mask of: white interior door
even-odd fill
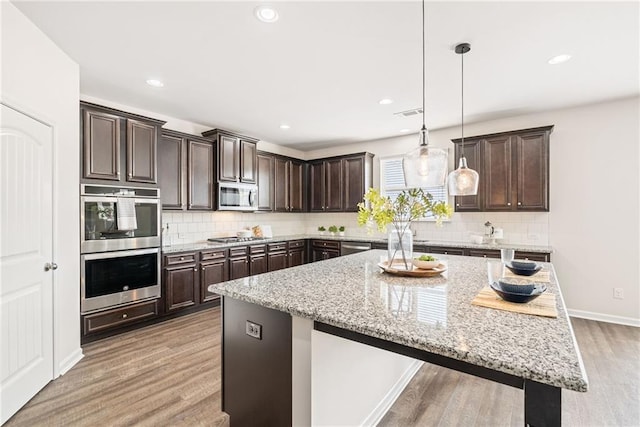
[[[45,264],[52,261],[52,190],[52,128],[5,105],[1,105],[0,118],[0,341],[0,424],[7,420],[53,378],[53,270],[45,271]]]

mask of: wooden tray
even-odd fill
[[[445,271],[446,271],[446,267],[444,264],[440,264],[436,267],[432,269],[420,269],[414,266],[412,270],[408,270],[398,269],[394,268],[395,265],[398,265],[402,263],[394,263],[390,265],[387,260],[378,264],[381,269],[387,273],[399,276],[410,277],[431,277],[439,275]]]
[[[535,299],[527,303],[514,303],[506,301],[500,298],[490,287],[485,286],[476,296],[470,304],[489,308],[545,317],[557,318],[558,314],[556,306],[556,296],[547,291]]]

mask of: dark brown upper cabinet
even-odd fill
[[[274,211],[279,212],[302,212],[304,209],[303,195],[305,178],[305,162],[297,159],[290,158],[279,156],[275,156],[274,161]]]
[[[373,155],[369,153],[357,153],[357,154],[314,160],[309,163],[309,211],[317,212],[358,211],[357,204],[362,201],[363,195],[372,184],[372,163]]]
[[[158,145],[158,163],[159,167],[158,182],[161,192],[162,206],[164,210],[183,210],[187,209],[202,210],[212,210],[214,206],[214,147],[212,141],[201,137],[170,130],[163,129]]]
[[[257,177],[257,148],[256,150],[257,139],[252,138],[219,129],[215,129],[204,132],[202,135],[208,138],[213,138],[216,143],[217,149],[217,180],[223,182],[238,182],[255,184]]]
[[[166,122],[84,102],[80,103],[82,129],[81,138],[82,156],[83,160],[82,169],[82,180],[118,181],[130,183],[157,184],[157,146],[160,127]],[[123,174],[121,165],[126,165],[126,170]]]
[[[188,162],[188,204],[187,208],[190,210],[213,210],[215,205],[214,192],[214,146],[211,142],[192,139],[187,140]]]
[[[316,212],[343,211],[343,172],[342,159],[337,159],[333,159],[321,160],[310,162],[309,167],[309,172],[310,211]]]
[[[478,196],[455,196],[455,210],[459,212],[472,211],[549,211],[549,141],[553,126],[541,127],[472,137],[465,139],[465,154],[469,167],[477,171],[480,177]],[[455,147],[455,164],[457,165],[461,149],[461,139],[453,140]]]
[[[275,173],[274,168],[275,160],[273,155],[269,153],[259,152],[257,154],[257,174],[258,196],[258,211],[274,211],[274,183]]]

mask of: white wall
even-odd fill
[[[0,5],[2,13],[2,60],[1,95],[4,102],[51,125],[54,130],[54,258],[59,267],[54,276],[54,376],[62,374],[83,356],[80,346],[79,297],[79,155],[79,66],[56,46],[11,3],[4,1]]]

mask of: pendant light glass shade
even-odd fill
[[[456,196],[477,195],[479,183],[479,174],[474,170],[468,168],[467,164],[467,160],[464,154],[464,54],[471,50],[469,43],[463,43],[456,46],[455,52],[461,55],[461,90],[462,95],[461,110],[462,135],[461,152],[461,156],[458,168],[450,173],[448,177],[448,189],[449,195]]]
[[[459,161],[459,167],[450,173],[448,179],[448,190],[449,194],[455,196],[476,195],[478,191],[479,179],[479,174],[474,170],[467,168],[467,160],[465,157],[461,157]]]

